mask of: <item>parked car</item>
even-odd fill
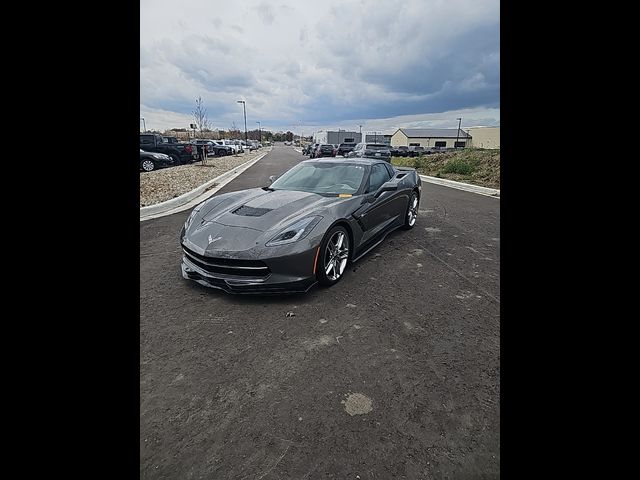
[[[162,153],[152,152],[147,152],[141,149],[140,150],[140,170],[148,172],[161,168],[169,167],[177,165],[171,157],[167,155]]]
[[[388,162],[390,162],[391,156],[389,146],[385,144],[375,143],[358,143],[348,155],[349,158],[378,158],[383,159]]]
[[[427,147],[426,152],[428,154],[444,153],[453,149],[449,148],[437,146],[434,146],[432,147]]]
[[[177,165],[182,164],[186,164],[194,162],[198,158],[197,151],[192,145],[177,143],[179,144],[165,143],[161,135],[152,133],[140,133],[140,148],[148,152],[163,153],[171,157]]]
[[[203,147],[206,152],[206,156],[216,156],[216,147],[215,143],[211,140],[203,139],[197,139],[190,142],[197,148],[198,152],[198,157],[202,159]]]
[[[234,150],[231,146],[227,145],[224,144],[224,141],[220,140],[214,140],[215,147],[216,151],[216,155],[220,156],[224,156],[233,154]]]
[[[242,152],[242,149],[240,145],[234,140],[224,139],[226,140],[221,140],[225,143],[223,144],[226,145],[232,148],[234,154],[236,154]]]
[[[314,158],[329,157],[335,157],[336,155],[336,151],[337,151],[334,145],[330,144],[320,144],[316,149],[316,150]]]
[[[337,155],[347,156],[348,153],[353,150],[356,144],[357,143],[341,143],[337,148],[336,156]]]
[[[409,155],[409,147],[407,146],[398,146],[398,156],[403,157],[408,157]]]
[[[425,149],[425,147],[419,146],[409,146],[408,149],[408,156],[412,157],[416,157],[427,153]]]
[[[350,160],[312,159],[300,162],[268,186],[237,191],[215,196],[196,206],[188,217],[180,233],[182,253],[181,269],[184,279],[231,293],[262,294],[305,292],[315,285],[332,286],[349,274],[348,263],[356,262],[383,241],[388,234],[399,228],[412,229],[416,224],[423,183],[414,168],[396,167],[380,159],[358,159]]]
[[[310,158],[315,158],[316,151],[318,147],[321,144],[317,143],[315,143],[311,145],[309,151]]]

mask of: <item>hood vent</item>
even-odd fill
[[[244,205],[231,212],[231,213],[242,216],[259,217],[271,211],[273,209],[261,208],[255,208]]]

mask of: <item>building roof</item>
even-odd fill
[[[458,135],[458,128],[450,129],[410,129],[400,128],[399,130],[403,132],[407,137],[414,138],[455,138],[459,137],[461,138],[470,137],[470,135],[461,128]]]

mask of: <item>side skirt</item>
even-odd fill
[[[359,254],[350,262],[355,263],[379,245],[385,240],[386,236],[402,226],[401,224],[397,226],[393,227],[386,230],[380,234],[377,240],[372,240],[373,243],[368,247],[363,247],[365,248],[363,252]]]

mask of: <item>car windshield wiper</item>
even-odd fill
[[[270,187],[264,186],[266,187],[262,187],[263,190],[268,191],[274,191],[276,190]]]

